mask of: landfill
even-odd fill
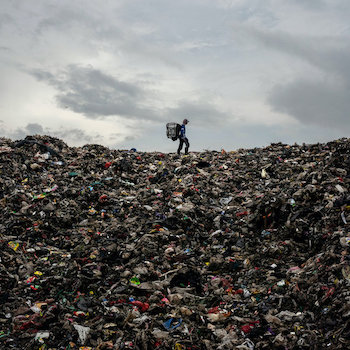
[[[18,142],[0,137],[0,349],[65,349],[69,350],[154,349],[194,350],[201,349],[350,349],[350,193],[350,139],[341,139],[326,143],[291,145],[276,143],[262,148],[195,152],[179,156],[175,153],[141,152],[135,150],[114,150],[95,144],[69,148],[63,141],[53,137],[35,135]]]

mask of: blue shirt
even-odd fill
[[[180,136],[183,140],[183,138],[186,138],[186,131],[184,123],[183,125],[182,123],[180,132]]]

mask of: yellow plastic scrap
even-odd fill
[[[174,347],[174,350],[182,350],[183,348],[181,344],[180,343],[176,343]]]
[[[39,271],[35,271],[34,274],[38,276],[42,276],[43,274],[43,273]]]
[[[9,247],[13,249],[14,251],[18,251],[17,250],[19,246],[19,243],[14,241],[9,241],[11,242],[8,242]]]

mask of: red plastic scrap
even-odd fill
[[[241,329],[245,334],[249,333],[256,325],[260,323],[259,321],[254,321],[246,325],[243,325],[241,328]]]
[[[20,315],[15,317],[14,322],[14,332],[26,330],[29,333],[36,333],[38,329],[41,329],[43,324],[45,321],[45,315],[43,319],[39,314],[35,314],[31,315]]]
[[[211,308],[209,311],[208,309],[208,314],[212,314],[215,313],[215,314],[220,312],[219,307],[220,306],[218,306]]]
[[[73,314],[74,316],[79,317],[85,317],[86,315],[87,314],[82,311],[74,311]]]
[[[129,303],[132,304],[130,305],[136,306],[141,310],[139,311],[144,312],[148,310],[149,309],[149,305],[148,303],[144,303],[140,301],[133,301]]]
[[[252,329],[253,328],[249,325],[245,325],[241,327],[241,329],[245,334],[249,333]]]
[[[37,328],[40,328],[41,324],[39,323],[37,323],[33,321],[28,321],[30,322],[24,322],[19,328],[19,330],[26,330],[34,328],[35,329],[31,331],[34,333],[37,331]]]
[[[104,166],[105,169],[108,169],[112,164],[112,162],[106,162]]]
[[[34,282],[36,278],[35,276],[31,276],[33,277],[29,277],[26,281],[27,284],[30,284]]]
[[[104,194],[105,195],[101,195],[99,199],[99,203],[100,201],[101,203],[106,201],[108,198],[108,196]]]
[[[324,286],[323,285],[322,290],[325,290],[326,292],[326,294],[324,298],[326,299],[332,295],[334,294],[335,290],[335,288],[333,287],[329,288],[329,287]]]
[[[245,216],[249,214],[248,211],[244,211],[242,212],[236,213],[237,218],[238,217]]]

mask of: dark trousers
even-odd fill
[[[177,152],[179,155],[183,147],[184,142],[186,146],[185,147],[185,154],[188,154],[188,150],[190,145],[188,139],[186,138],[182,139],[181,137],[180,139],[179,146]]]

